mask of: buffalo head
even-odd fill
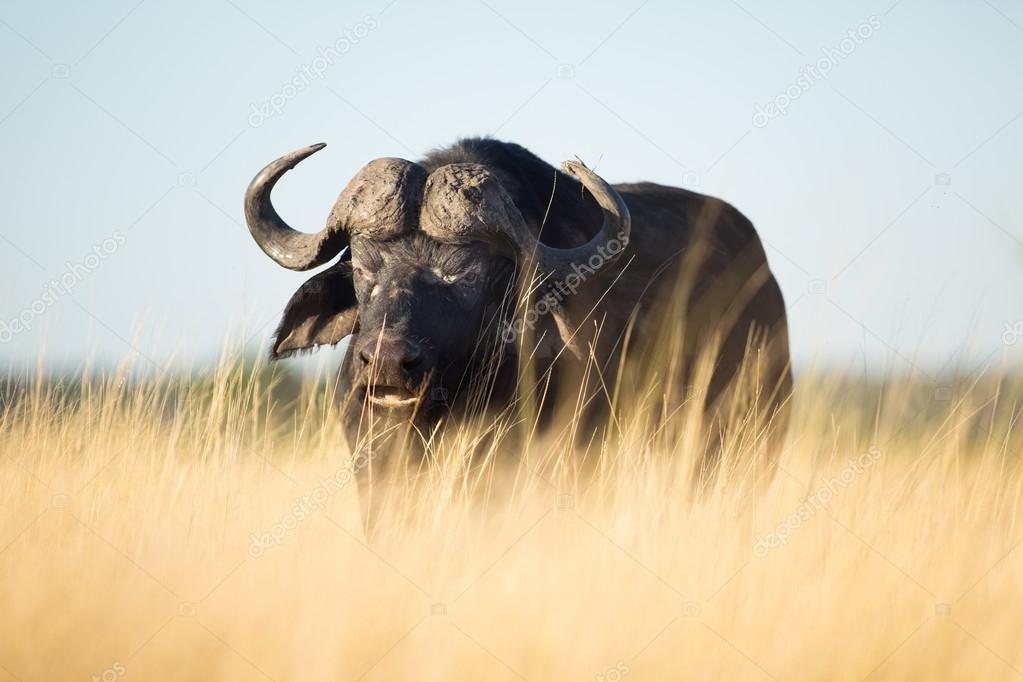
[[[275,211],[269,194],[283,174],[325,145],[319,144],[295,151],[272,162],[255,176],[245,196],[245,215],[250,232],[261,249],[277,263],[292,270],[308,270],[327,263],[347,249],[340,261],[306,282],[288,303],[270,354],[275,358],[337,342],[353,334],[340,376],[340,392],[350,430],[365,422],[366,410],[392,421],[434,424],[444,410],[488,381],[480,376],[500,339],[499,332],[526,274],[557,282],[568,275],[574,264],[588,262],[603,244],[629,236],[630,212],[617,192],[580,162],[566,162],[562,168],[581,182],[603,209],[603,223],[589,242],[574,248],[554,248],[538,241],[539,225],[529,225],[504,186],[486,166],[464,163],[445,165],[430,173],[421,165],[400,159],[380,158],[362,168],[340,194],[323,230],[312,234],[294,230]]]

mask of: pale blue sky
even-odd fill
[[[53,362],[75,362],[89,353],[114,361],[135,347],[149,358],[208,357],[231,328],[265,336],[288,297],[307,276],[279,269],[256,248],[242,225],[241,198],[251,175],[277,155],[322,140],[329,147],[286,178],[274,196],[291,224],[319,230],[339,190],[363,163],[381,156],[414,157],[462,136],[490,133],[521,143],[553,163],[578,154],[612,182],[644,179],[685,186],[722,197],[743,210],[759,229],[789,305],[796,365],[870,363],[935,373],[951,358],[965,363],[1023,355],[1023,6],[1011,0],[917,0],[829,3],[795,0],[723,2],[548,2],[492,0],[281,3],[262,0],[52,2],[9,0],[0,5],[0,185],[6,217],[0,227],[0,356],[16,363],[33,359],[43,344]],[[878,27],[793,100],[786,114],[755,127],[753,113],[797,82],[804,66],[839,48],[848,31],[872,22]],[[361,37],[273,116],[253,127],[252,105],[267,101],[346,34]],[[48,294],[47,285],[96,248],[103,253],[66,293]],[[32,328],[4,335],[4,326],[21,317]],[[102,243],[116,234],[124,241],[104,253]]]

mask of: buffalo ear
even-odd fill
[[[335,345],[347,336],[355,332],[357,324],[358,306],[353,284],[350,262],[343,261],[316,275],[304,283],[288,302],[280,323],[275,333],[270,355],[273,360],[288,357],[296,353],[323,345]]]

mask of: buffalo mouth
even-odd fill
[[[373,405],[390,409],[411,408],[421,403],[421,396],[413,393],[401,387],[385,385],[371,385],[366,388],[366,399]]]

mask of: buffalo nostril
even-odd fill
[[[376,365],[383,371],[390,369],[407,371],[412,371],[420,365],[423,359],[421,346],[411,341],[394,339],[384,339],[377,342],[367,343],[358,349],[357,356],[364,366]]]
[[[422,358],[421,349],[419,345],[413,342],[408,342],[406,346],[404,357],[402,361],[402,365],[404,369],[409,370],[413,369],[418,366]]]

